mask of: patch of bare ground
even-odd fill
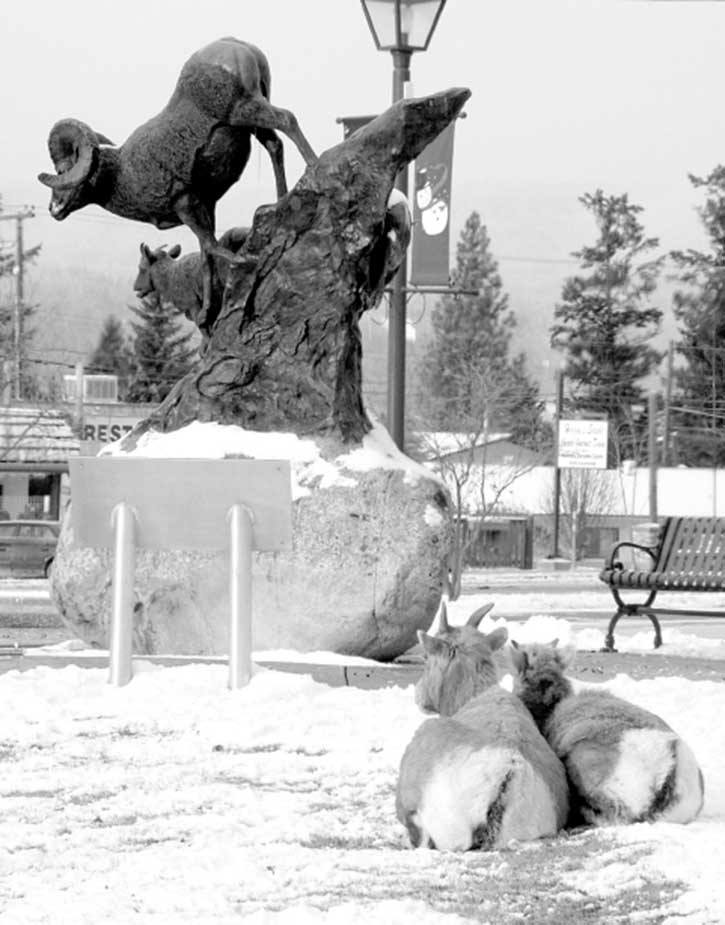
[[[661,654],[657,652],[645,653],[596,652],[578,651],[568,673],[583,681],[606,681],[620,674],[625,674],[637,680],[650,678],[670,676],[681,677],[691,680],[700,680],[725,681],[725,660]]]
[[[653,848],[646,843],[619,845],[605,829],[589,829],[581,832],[492,852],[451,853],[409,849],[403,845],[366,851],[365,840],[353,835],[350,839],[318,837],[308,844],[307,869],[320,863],[328,873],[324,883],[310,882],[305,886],[282,864],[267,867],[284,886],[273,900],[269,895],[251,896],[238,907],[240,912],[283,909],[293,903],[327,909],[345,902],[378,902],[388,899],[424,901],[431,908],[492,925],[627,925],[636,922],[658,925],[671,920],[666,908],[686,890],[685,884],[668,880],[639,863]]]

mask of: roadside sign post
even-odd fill
[[[132,457],[80,457],[70,460],[73,533],[78,545],[113,549],[112,606],[109,648],[109,683],[122,687],[133,678],[132,664],[135,560],[137,548],[171,549],[176,548],[220,550],[229,547],[229,689],[245,687],[252,675],[252,551],[276,551],[291,547],[291,469],[288,461],[236,459],[210,460],[173,459],[167,460]]]

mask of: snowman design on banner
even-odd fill
[[[449,199],[450,193],[448,167],[444,164],[431,164],[416,170],[416,204],[420,212],[422,229],[428,236],[435,236],[444,232],[448,225],[449,217]]]

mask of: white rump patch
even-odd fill
[[[687,744],[679,738],[677,745],[676,798],[670,806],[658,817],[664,821],[683,824],[692,821],[701,810],[704,796],[700,769],[693,753]]]
[[[500,844],[505,844],[513,840],[526,841],[557,834],[559,826],[558,815],[552,792],[544,779],[528,761],[521,760],[521,767],[510,785],[507,808],[500,834]]]
[[[644,815],[649,811],[654,797],[661,787],[670,771],[673,763],[671,744],[676,737],[673,733],[658,729],[629,729],[623,734],[619,744],[619,757],[612,772],[603,783],[602,789],[604,794],[617,804],[623,804],[635,818]]]
[[[427,845],[429,837],[439,850],[466,850],[471,847],[473,831],[485,821],[490,805],[498,797],[503,779],[514,768],[515,776],[509,783],[504,799],[506,807],[495,846],[503,846],[513,839],[529,840],[557,832],[556,814],[551,794],[545,782],[515,750],[498,747],[485,747],[476,751],[460,748],[439,762],[423,789],[417,821],[423,831],[422,846]]]

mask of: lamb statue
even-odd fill
[[[202,351],[208,341],[210,332],[219,309],[231,264],[228,259],[213,256],[214,269],[212,281],[212,303],[209,311],[204,312],[203,299],[203,258],[198,251],[181,256],[181,247],[177,243],[167,250],[164,245],[153,250],[143,242],[140,246],[141,256],[133,288],[139,298],[144,298],[155,292],[162,302],[169,303],[198,327],[202,336]],[[248,237],[249,227],[232,227],[219,238],[219,246],[236,255]]]

